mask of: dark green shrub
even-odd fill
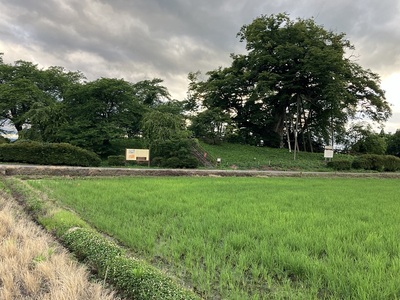
[[[164,165],[165,161],[165,159],[161,157],[154,157],[151,161],[151,165],[153,166],[160,167]]]
[[[163,167],[172,168],[181,168],[182,162],[181,164],[181,160],[177,157],[171,157],[167,159],[163,165]]]
[[[333,161],[329,161],[327,164],[327,166],[334,169],[335,170],[339,170],[337,171],[344,170],[350,170],[352,166],[352,161],[348,160],[335,160]]]
[[[55,144],[57,143],[42,143],[30,141],[20,141],[10,144],[0,144],[0,161],[7,162],[13,162],[48,165],[59,165],[82,166],[88,167],[89,166],[99,166],[101,162],[100,158],[95,153],[66,143]]]
[[[384,161],[384,171],[391,172],[393,172],[400,171],[400,158],[392,155],[386,155],[383,157]]]
[[[395,156],[381,155],[367,154],[356,157],[352,164],[353,168],[360,169],[371,170],[380,171],[378,172],[387,171],[394,171],[399,170],[400,158],[398,162]]]
[[[194,157],[187,157],[182,160],[181,165],[182,168],[197,168],[199,165],[199,161]]]
[[[109,155],[107,159],[109,167],[110,166],[125,166],[126,164],[125,156],[121,155]]]
[[[389,136],[387,146],[387,154],[392,155],[399,157],[400,157],[400,129],[398,129],[394,134]]]
[[[151,149],[151,157],[155,157],[152,160],[152,165],[170,168],[196,168],[198,165],[197,159],[193,156],[192,151],[194,141],[187,139],[177,139],[175,140],[171,140],[159,142],[158,144]]]

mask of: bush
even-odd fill
[[[400,158],[392,155],[385,155],[384,158],[384,171],[391,172],[393,172],[400,171]]]
[[[151,164],[152,166],[161,167],[164,165],[165,161],[165,159],[161,157],[155,157],[151,160]]]
[[[353,168],[358,169],[370,170],[383,171],[384,167],[383,160],[381,155],[371,154],[365,154],[367,155],[362,155],[358,157],[356,157],[352,164]]]
[[[20,141],[10,144],[0,144],[0,161],[5,162],[13,162],[37,164],[48,165],[59,165],[82,166],[88,167],[91,166],[99,166],[101,162],[100,158],[95,153],[66,143],[42,143],[30,141]]]
[[[121,155],[109,155],[107,159],[109,167],[110,166],[125,166],[126,164],[125,156]]]
[[[365,154],[367,155],[362,155],[356,158],[353,162],[352,166],[356,169],[374,170],[382,172],[383,171],[395,172],[400,170],[400,158],[390,155],[383,155]]]
[[[155,166],[171,168],[196,168],[199,164],[196,158],[193,156],[192,151],[194,141],[187,139],[175,139],[177,140],[162,141],[158,143],[151,150],[151,157],[155,157],[152,160],[152,165]]]
[[[184,159],[183,158],[181,165],[182,168],[197,168],[199,165],[199,161],[194,157],[188,157]]]
[[[181,160],[177,157],[171,157],[167,159],[163,165],[163,167],[172,168],[180,168],[181,166]]]
[[[334,169],[335,170],[350,170],[352,166],[352,161],[348,160],[336,160],[332,161],[329,161],[327,164],[327,166]]]

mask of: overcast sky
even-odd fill
[[[242,25],[249,24],[258,16],[286,12],[293,18],[307,18],[314,17],[317,23],[336,32],[344,32],[356,48],[354,55],[361,66],[380,74],[387,99],[393,106],[393,116],[386,124],[386,131],[394,132],[400,125],[400,0],[264,0],[114,0],[110,1],[100,0],[0,0],[0,52],[4,53],[5,63],[11,63],[20,59],[36,63],[41,67],[62,66],[71,71],[81,70],[90,81],[100,77],[121,78],[133,82],[157,77],[162,79],[174,99],[185,99],[188,84],[187,74],[199,70],[203,73],[231,63],[229,53],[242,53],[245,47],[236,36]]]

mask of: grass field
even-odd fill
[[[129,178],[107,179],[53,179],[29,180],[30,185],[44,191],[64,205],[70,207],[99,229],[117,238],[137,255],[168,271],[188,284],[192,285],[199,295],[207,299],[400,299],[399,275],[400,271],[400,216],[399,182],[395,179],[340,179],[292,178],[203,178]]]
[[[258,169],[265,169],[315,171],[331,171],[332,169],[327,168],[323,153],[297,152],[296,155],[296,159],[294,159],[294,153],[287,150],[289,149],[283,149],[235,144],[226,143],[221,145],[212,145],[201,143],[201,145],[207,153],[207,154],[212,156],[214,159],[221,158],[221,168]],[[335,154],[333,159],[353,159],[350,155]]]

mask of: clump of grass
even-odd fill
[[[5,200],[0,194],[0,299],[6,300],[17,299],[108,299],[115,299],[113,292],[104,289],[100,284],[88,281],[89,275],[87,269],[73,261],[62,247],[56,243],[51,237],[41,230],[33,222],[28,220],[26,215],[19,210],[17,206],[13,205],[11,199]]]

